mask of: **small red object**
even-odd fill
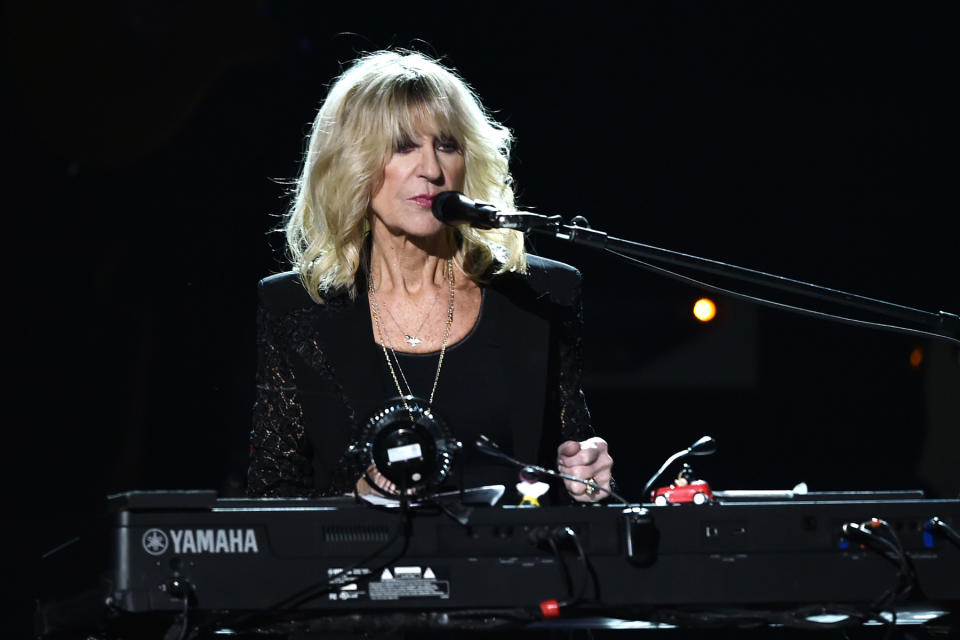
[[[653,502],[658,505],[685,503],[689,503],[702,504],[713,501],[713,494],[708,484],[703,481],[697,480],[685,486],[679,487],[673,484],[655,490],[653,494]]]
[[[544,618],[550,619],[559,617],[560,613],[560,609],[558,601],[554,599],[555,600],[547,600],[540,603],[540,609]]]
[[[685,463],[674,482],[667,486],[658,488],[651,493],[651,500],[655,505],[662,506],[669,504],[689,503],[698,504],[705,504],[713,501],[714,497],[711,489],[705,481],[696,479],[691,466]]]

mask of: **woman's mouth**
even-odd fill
[[[427,194],[421,194],[408,199],[421,207],[431,209],[434,196]]]

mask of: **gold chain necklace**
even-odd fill
[[[373,318],[379,334],[381,345],[387,365],[399,394],[413,422],[412,412],[406,400],[407,396],[414,395],[406,379],[394,348],[387,340],[381,320],[379,306],[371,273],[368,279],[368,290]],[[454,317],[455,286],[452,260],[448,259],[446,263],[447,278],[449,285],[449,299],[446,324],[439,359],[431,393],[428,402],[428,406],[432,406]],[[400,381],[401,376],[406,387],[406,394],[401,386]],[[400,377],[396,374],[399,369]]]

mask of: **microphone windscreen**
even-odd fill
[[[463,209],[469,209],[469,204],[465,205],[460,198],[466,199],[461,192],[453,191],[446,191],[440,193],[435,196],[432,202],[432,211],[435,218],[447,224],[455,224],[469,221],[462,216]]]
[[[431,208],[435,218],[448,225],[469,224],[474,227],[484,229],[494,228],[497,224],[495,219],[498,211],[492,204],[478,200],[474,200],[457,191],[446,191],[438,194],[434,197]]]

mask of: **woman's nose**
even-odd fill
[[[420,155],[419,172],[420,176],[433,183],[440,183],[443,179],[443,171],[439,160],[437,151],[433,145],[424,145],[420,147]]]

